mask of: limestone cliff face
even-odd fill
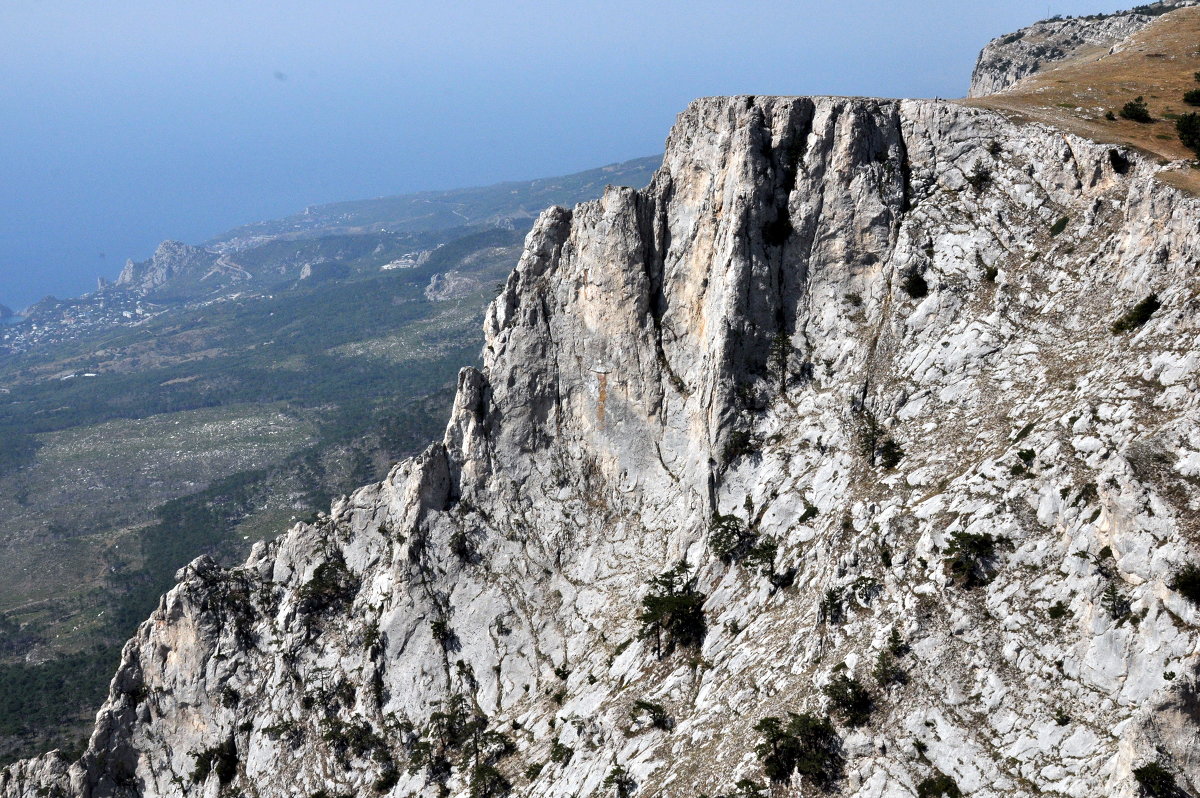
[[[1089,50],[1101,53],[1115,46],[1153,21],[1157,15],[1173,9],[1196,4],[1194,0],[1164,0],[1114,14],[1045,20],[1013,33],[992,40],[981,51],[972,75],[968,97],[979,97],[1005,90],[1022,79],[1054,63],[1086,54]]]
[[[679,117],[652,185],[542,214],[487,320],[483,371],[464,369],[444,440],[333,506],[328,517],[296,526],[232,571],[196,560],[127,647],[86,755],[69,765],[52,754],[0,774],[0,795],[130,796],[503,795],[693,796],[731,794],[742,778],[767,785],[755,724],[791,712],[833,717],[836,745],[829,745],[829,788],[852,797],[914,795],[922,781],[947,777],[967,796],[1137,796],[1134,769],[1158,762],[1188,791],[1200,788],[1196,679],[1198,610],[1169,586],[1178,568],[1197,558],[1200,451],[1197,398],[1200,205],[1154,180],[1155,165],[1133,154],[949,103],[832,98],[729,97],[697,100]],[[637,619],[651,579],[683,560],[703,608],[703,634],[656,640]],[[867,718],[842,711],[822,689],[849,675],[871,692]],[[793,772],[778,788],[789,796],[817,788],[812,777]],[[1137,323],[1111,326],[1146,298]]]

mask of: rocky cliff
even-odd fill
[[[219,260],[218,256],[202,248],[175,241],[163,241],[148,261],[136,262],[128,259],[114,286],[149,293],[155,291],[173,280],[184,279],[201,280],[210,273]]]
[[[1106,15],[1048,19],[991,41],[981,51],[972,75],[968,97],[979,97],[1005,90],[1022,79],[1057,62],[1106,53],[1159,16],[1177,8],[1195,5],[1195,0],[1164,0],[1127,11]]]
[[[1141,782],[1200,789],[1194,588],[1200,472],[1196,353],[1200,204],[1155,180],[1156,166],[1135,154],[949,103],[831,98],[729,97],[697,100],[679,117],[652,185],[541,215],[487,320],[483,370],[464,369],[444,440],[274,541],[232,571],[198,559],[128,644],[86,754],[69,764],[53,753],[0,774],[0,796],[502,796],[707,796],[826,791],[855,796],[1136,796]]]

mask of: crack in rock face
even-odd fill
[[[1197,400],[1200,204],[1154,180],[1155,164],[1092,142],[945,102],[730,96],[698,100],[678,117],[660,169],[647,189],[610,188],[600,200],[543,212],[487,318],[483,369],[463,369],[444,440],[267,544],[231,571],[197,559],[128,644],[87,750],[76,763],[51,754],[3,770],[0,796],[418,796],[731,795],[743,779],[788,796],[826,789],[845,795],[1136,796],[1150,777],[1192,793],[1199,789],[1196,608],[1187,598],[1200,503],[1200,430]]]

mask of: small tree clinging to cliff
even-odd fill
[[[775,716],[762,718],[754,728],[763,738],[755,749],[769,780],[778,783],[788,781],[795,772],[810,780],[820,789],[827,790],[841,777],[844,763],[841,742],[830,720],[805,713],[789,713],[786,722]]]
[[[690,573],[690,567],[684,559],[671,569],[649,580],[650,590],[642,600],[642,610],[637,618],[643,625],[643,635],[654,635],[656,656],[660,658],[665,654],[671,653],[676,645],[697,646],[702,642],[706,631],[706,624],[703,607],[706,595],[695,590],[695,578]]]
[[[988,533],[956,532],[950,536],[950,542],[946,549],[945,570],[954,581],[966,589],[985,585],[990,582],[995,572],[999,546],[1004,545],[1006,541]]]

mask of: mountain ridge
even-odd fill
[[[981,51],[973,71],[967,98],[976,98],[1004,91],[1025,78],[1042,71],[1046,66],[1074,59],[1083,59],[1113,52],[1123,40],[1144,28],[1160,16],[1178,9],[1196,6],[1195,0],[1160,0],[1127,11],[1078,17],[1056,17],[1038,22],[1012,33],[992,39]]]
[[[560,176],[443,190],[434,190],[360,200],[342,201],[310,206],[301,212],[277,219],[243,225],[209,239],[204,244],[222,253],[241,248],[263,236],[306,237],[315,231],[374,230],[386,227],[394,232],[413,230],[431,230],[474,224],[492,225],[535,217],[540,209],[557,201],[572,204],[571,195],[588,194],[607,183],[643,183],[658,162],[660,156],[650,156],[608,164],[604,166]],[[529,195],[530,210],[518,211],[498,207],[495,196],[520,189]]]

